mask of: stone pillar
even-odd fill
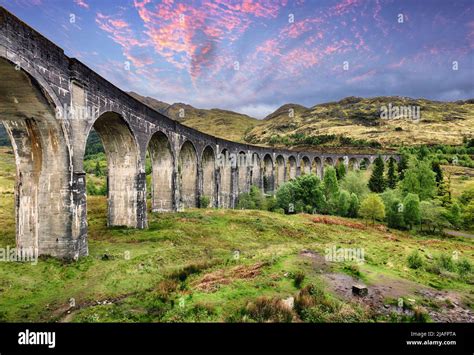
[[[141,172],[137,175],[136,180],[137,202],[137,228],[144,229],[148,227],[147,216],[146,188],[146,172]]]

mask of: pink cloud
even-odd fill
[[[367,79],[375,75],[377,71],[374,69],[375,70],[371,70],[365,73],[347,80],[348,83],[355,83],[366,80]]]
[[[74,1],[77,5],[86,9],[89,9],[89,4],[84,0],[74,0]]]

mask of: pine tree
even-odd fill
[[[339,194],[339,188],[335,169],[330,166],[325,169],[323,184],[323,189],[326,202],[327,213],[331,214],[335,214],[337,210],[337,206]]]
[[[395,164],[395,160],[392,156],[389,160],[387,178],[387,186],[392,189],[395,189],[398,179],[398,177],[396,173]]]
[[[381,157],[380,156],[375,159],[374,164],[375,165],[368,183],[369,189],[373,192],[379,193],[384,191],[386,187],[386,182],[384,176],[384,163]]]
[[[439,162],[432,161],[432,167],[433,173],[434,171],[436,175],[435,177],[437,185],[439,186],[439,185],[443,180],[443,174]]]
[[[404,154],[402,154],[398,165],[399,179],[399,180],[403,180],[405,171],[408,167],[408,157]]]

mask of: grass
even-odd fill
[[[343,299],[329,288],[320,266],[300,253],[308,249],[323,257],[327,248],[364,248],[365,263],[356,266],[350,262],[331,263],[327,272],[350,276],[374,286],[382,276],[394,280],[403,279],[424,287],[431,287],[457,293],[472,309],[473,299],[471,266],[474,261],[474,242],[469,239],[419,236],[397,231],[388,231],[378,226],[357,229],[349,227],[352,220],[334,217],[334,223],[315,223],[312,215],[285,215],[262,211],[199,209],[191,209],[181,213],[149,213],[149,229],[106,228],[106,199],[102,196],[88,196],[89,256],[72,263],[50,258],[41,258],[37,264],[0,262],[0,321],[128,322],[317,321],[387,321],[386,317],[356,302]],[[3,151],[0,155],[0,182],[3,189],[0,195],[0,249],[15,245],[13,157]],[[438,255],[451,255],[455,252],[459,255],[461,274],[442,270],[442,274],[433,271],[438,264],[450,268],[449,262]],[[411,270],[406,259],[414,250],[418,251],[424,267]],[[293,310],[282,302],[291,296],[296,302]],[[405,321],[396,317],[388,321]],[[425,319],[422,314],[415,319]]]

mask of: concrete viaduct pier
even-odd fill
[[[333,165],[340,161],[354,168],[372,163],[376,156],[366,155],[322,154],[274,149],[236,143],[208,135],[183,125],[153,110],[130,96],[77,60],[66,56],[64,51],[0,6],[0,117],[9,135],[15,156],[17,173],[15,195],[17,248],[33,248],[37,254],[68,258],[77,258],[88,254],[87,235],[87,203],[85,173],[83,163],[87,139],[92,127],[98,133],[104,145],[108,167],[108,225],[147,228],[147,202],[145,168],[147,150],[152,160],[152,191],[151,202],[153,211],[174,211],[197,206],[201,196],[208,196],[212,207],[233,208],[240,193],[248,191],[251,185],[255,185],[271,195],[279,185],[301,174],[316,173],[321,177],[325,164]]]

